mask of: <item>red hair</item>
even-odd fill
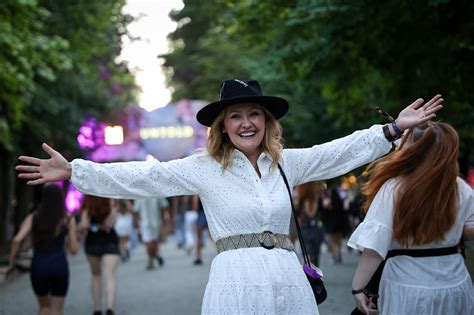
[[[371,164],[368,169],[370,176],[369,180],[363,187],[362,192],[367,198],[363,208],[367,211],[382,185],[391,178],[397,178],[397,183],[394,193],[393,239],[405,246],[412,245],[421,245],[443,240],[446,232],[454,225],[456,217],[457,195],[457,186],[456,181],[459,171],[459,167],[457,162],[459,151],[459,137],[453,127],[444,123],[434,123],[430,122],[410,130],[403,140],[400,148],[389,155]]]
[[[83,206],[87,211],[90,218],[95,218],[99,224],[103,223],[110,214],[112,209],[110,200],[109,198],[105,198],[89,195],[84,195]]]

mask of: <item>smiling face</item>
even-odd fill
[[[234,146],[248,157],[252,161],[256,161],[261,152],[261,145],[265,132],[265,115],[262,106],[258,104],[237,104],[227,107],[224,119],[224,132],[228,134],[230,140]]]

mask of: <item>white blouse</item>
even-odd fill
[[[105,197],[134,199],[199,194],[206,215],[211,236],[215,240],[234,235],[263,232],[267,230],[277,233],[288,234],[291,215],[290,198],[278,168],[270,168],[271,162],[270,156],[262,153],[257,161],[261,177],[256,172],[248,159],[236,149],[232,163],[228,169],[223,170],[220,164],[206,153],[196,154],[182,159],[165,162],[154,161],[101,164],[77,159],[72,162],[72,181],[78,190],[86,194],[97,195]],[[202,314],[265,314],[314,314],[318,311],[311,291],[295,253],[279,249],[267,250],[262,247],[227,251],[214,258],[202,308]],[[349,136],[309,148],[283,150],[281,163],[289,182],[293,186],[310,181],[332,178],[344,174],[377,158],[389,151],[392,145],[385,139],[380,125],[375,125],[368,129],[355,132]]]
[[[461,255],[447,255],[449,256],[426,257],[415,258],[407,256],[396,256],[387,260],[382,276],[379,289],[380,298],[379,303],[379,314],[474,314],[474,298],[472,294],[472,282]],[[392,238],[393,228],[393,216],[394,192],[397,183],[396,179],[391,179],[384,184],[377,193],[364,220],[353,233],[348,242],[348,246],[361,250],[368,248],[376,251],[384,259],[389,250],[405,248]],[[454,225],[445,235],[442,241],[409,248],[414,249],[450,247],[459,243],[465,225],[474,225],[474,196],[473,191],[465,182],[458,178],[457,182],[458,190],[458,203],[456,220]]]

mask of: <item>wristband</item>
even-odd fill
[[[391,123],[392,126],[398,137],[401,137],[403,133],[399,128],[396,123],[396,120],[393,120]]]
[[[396,135],[394,137],[390,132],[388,125],[387,124],[382,127],[385,138],[390,142],[392,142],[398,139],[400,137]]]
[[[365,289],[357,289],[359,290],[354,290],[350,291],[352,292],[352,295],[357,295],[355,294],[364,293],[365,295]]]

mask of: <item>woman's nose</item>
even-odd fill
[[[250,127],[251,125],[251,123],[250,118],[245,116],[243,119],[242,124],[242,126],[246,127]]]

